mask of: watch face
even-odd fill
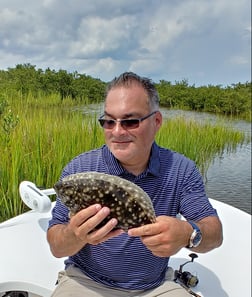
[[[200,244],[202,238],[202,234],[199,232],[197,232],[193,240],[193,246],[196,247]]]
[[[193,232],[192,232],[188,246],[190,248],[197,247],[201,242],[202,238],[202,234],[199,228],[194,222],[190,221],[188,221],[189,225],[190,223],[193,229]]]

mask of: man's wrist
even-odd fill
[[[202,234],[200,229],[197,224],[191,221],[188,221],[192,228],[192,230],[188,243],[186,247],[189,248],[195,248],[199,246],[202,240]]]

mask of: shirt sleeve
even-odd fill
[[[48,228],[50,228],[54,225],[60,224],[64,224],[68,223],[69,219],[69,209],[62,203],[60,198],[57,196],[55,204],[52,210],[52,217],[50,221],[49,222]],[[68,169],[68,166],[66,166],[63,170],[61,174],[60,180],[64,177],[70,174],[67,169]]]
[[[217,212],[212,206],[206,194],[203,179],[195,164],[192,168],[186,172],[181,193],[180,208],[180,213],[188,220],[198,221],[208,216],[217,216]]]

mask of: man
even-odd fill
[[[175,254],[183,247],[188,247],[194,251],[202,253],[209,251],[221,245],[222,241],[222,227],[216,212],[210,204],[206,196],[201,176],[195,166],[194,162],[179,154],[158,146],[154,140],[155,136],[162,124],[162,116],[159,110],[159,97],[153,84],[149,79],[141,77],[131,72],[126,72],[113,80],[108,87],[105,102],[104,114],[99,120],[104,130],[106,144],[100,148],[84,153],[72,160],[63,170],[61,178],[74,173],[88,171],[102,172],[119,176],[135,183],[144,189],[151,198],[157,218],[155,223],[131,229],[127,233],[114,228],[117,224],[116,218],[112,218],[106,225],[97,230],[95,228],[110,212],[109,208],[96,204],[80,211],[69,220],[68,215],[68,209],[57,199],[56,205],[52,212],[53,216],[50,222],[47,235],[51,250],[55,257],[67,257],[65,271],[60,273],[58,286],[52,296],[59,297],[106,296],[110,297],[127,296],[171,296],[176,297],[191,296],[182,287],[170,279],[168,265],[169,257]],[[175,217],[179,212],[188,220],[180,220]]]

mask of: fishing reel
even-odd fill
[[[194,275],[187,271],[183,271],[183,268],[186,264],[191,263],[195,260],[194,259],[198,257],[198,255],[194,253],[189,254],[189,256],[190,258],[191,256],[191,260],[185,262],[184,264],[180,265],[179,270],[175,270],[174,277],[175,275],[174,281],[179,283],[187,288],[194,287],[199,283],[199,281],[198,277]]]

